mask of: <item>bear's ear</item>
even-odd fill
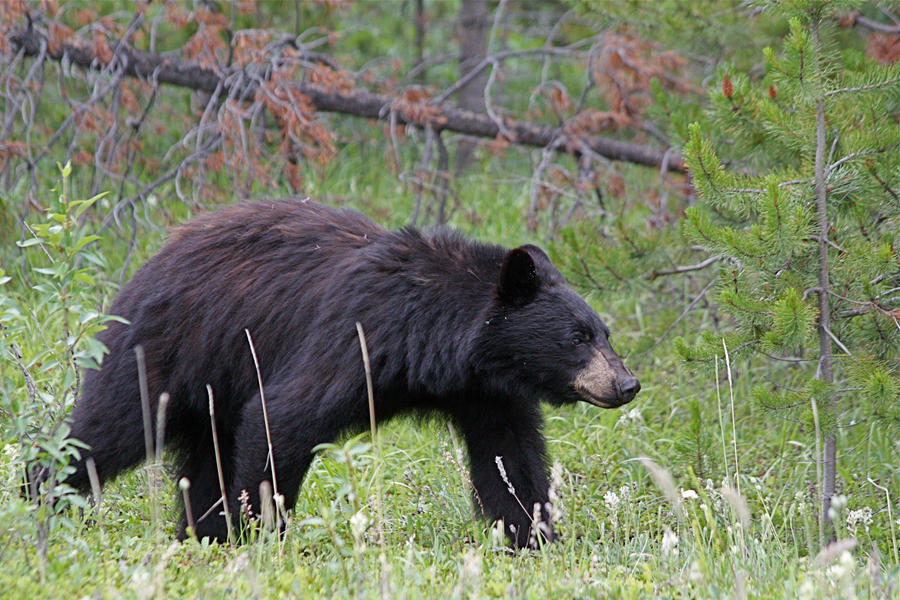
[[[538,290],[540,286],[540,281],[534,260],[524,245],[523,246],[509,251],[504,259],[501,269],[498,289],[500,300],[514,304],[522,304],[528,301]]]

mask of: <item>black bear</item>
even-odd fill
[[[608,327],[570,287],[542,250],[531,244],[512,249],[470,241],[453,230],[384,229],[361,214],[298,199],[240,204],[198,217],[175,230],[167,244],[125,285],[110,309],[129,323],[114,323],[98,336],[110,351],[99,370],[87,371],[71,418],[72,436],[89,445],[67,482],[81,490],[90,489],[84,459],[93,456],[101,482],[140,462],[146,453],[135,346],[143,346],[153,421],[161,392],[170,394],[165,426],[165,442],[181,459],[181,475],[189,479],[197,535],[226,539],[226,523],[219,507],[209,511],[221,497],[208,406],[207,383],[214,390],[217,434],[231,515],[239,514],[239,494],[246,489],[253,509],[258,510],[260,482],[271,479],[266,432],[255,367],[245,329],[251,333],[261,369],[278,486],[287,507],[292,507],[316,445],[368,424],[367,387],[356,323],[361,323],[368,343],[377,420],[383,421],[403,412],[441,412],[453,421],[466,440],[472,483],[488,518],[503,519],[513,545],[534,545],[533,518],[547,519],[548,479],[539,400],[560,404],[583,400],[608,409],[631,401],[641,386],[610,345]],[[544,528],[542,537],[553,540],[553,528]]]

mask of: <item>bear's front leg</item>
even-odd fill
[[[495,399],[467,403],[472,408],[456,416],[468,446],[471,475],[476,494],[476,501],[486,516],[494,520],[503,520],[506,533],[514,546],[535,548],[556,538],[549,516],[549,484],[546,465],[541,413],[538,404],[508,402],[498,405]]]

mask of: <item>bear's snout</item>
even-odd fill
[[[622,404],[630,402],[636,395],[640,391],[641,387],[639,380],[631,373],[623,378],[616,380],[616,385],[620,396],[623,400]]]
[[[624,364],[621,359],[611,348],[602,347],[597,349],[590,362],[578,374],[573,382],[573,387],[585,401],[603,408],[614,408],[625,404],[631,401],[641,389],[640,382]]]

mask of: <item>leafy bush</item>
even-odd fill
[[[69,438],[69,426],[64,420],[74,402],[80,382],[80,369],[97,368],[106,349],[94,336],[114,317],[102,315],[92,307],[100,295],[96,272],[107,268],[104,256],[92,250],[91,244],[98,239],[81,220],[82,216],[102,195],[85,200],[74,200],[69,197],[68,183],[71,166],[60,167],[61,178],[57,193],[43,221],[26,225],[31,237],[18,244],[22,251],[18,285],[0,297],[2,345],[0,349],[5,360],[0,369],[0,413],[5,424],[0,440],[6,452],[15,452],[22,472],[8,475],[20,485],[9,485],[8,490],[20,489],[25,483],[25,465],[33,475],[41,472],[41,478],[27,483],[27,495],[40,502],[31,505],[19,504],[20,516],[27,514],[36,519],[34,529],[28,529],[37,536],[38,547],[44,551],[48,534],[61,527],[70,527],[72,523],[64,509],[71,506],[84,508],[84,499],[61,482],[73,468],[68,464],[84,445]],[[9,284],[14,277],[0,273],[0,285]],[[16,502],[16,493],[8,491],[3,501]]]

